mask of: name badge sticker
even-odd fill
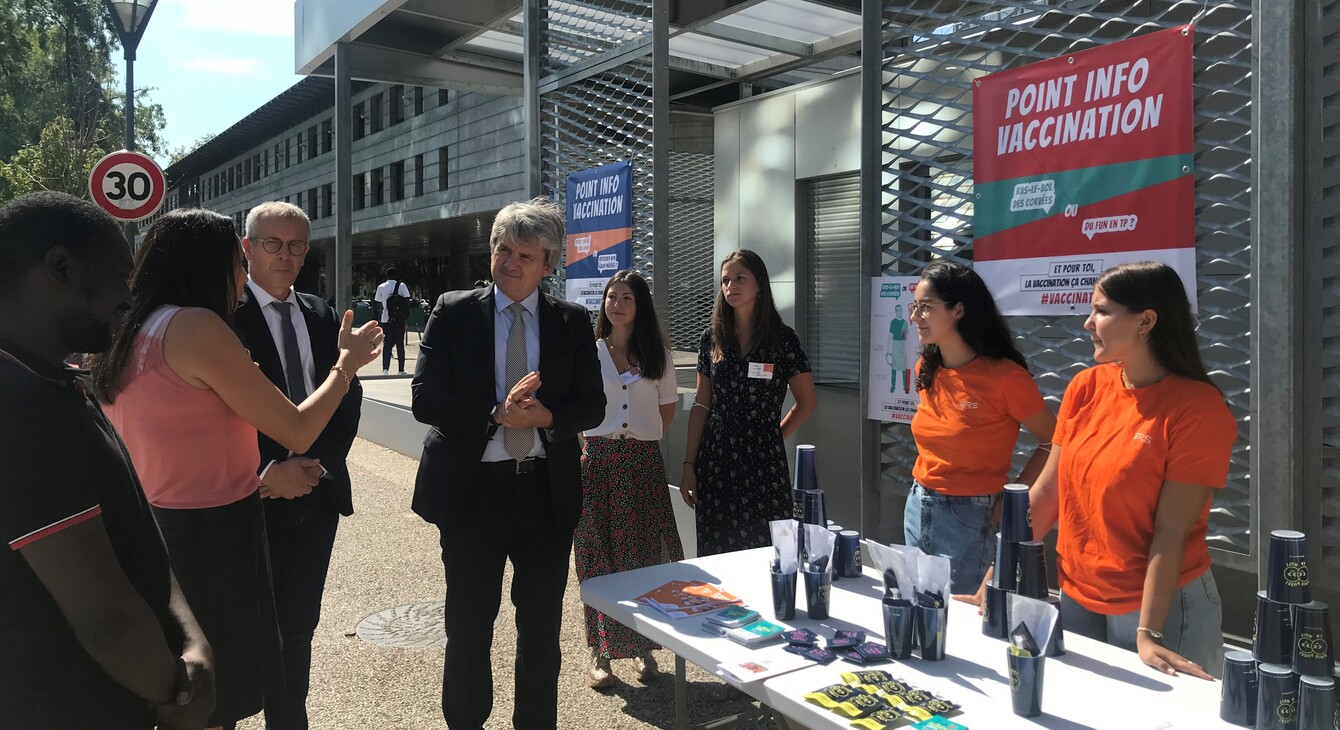
[[[748,378],[771,380],[774,375],[774,364],[770,363],[766,363],[750,362],[748,369]]]
[[[641,376],[639,367],[631,367],[627,372],[620,373],[619,377],[623,385],[630,385],[640,380],[642,376]]]

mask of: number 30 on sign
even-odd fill
[[[89,188],[93,201],[117,219],[124,221],[138,221],[155,213],[163,202],[166,187],[163,173],[154,161],[146,155],[122,150],[109,154],[96,163],[90,175]]]

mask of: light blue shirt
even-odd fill
[[[506,359],[507,344],[515,317],[506,309],[514,302],[495,285],[494,351],[495,399],[500,404],[507,396]],[[522,315],[522,322],[526,329],[527,371],[532,372],[538,370],[540,350],[540,338],[538,316],[539,288],[521,302],[525,310]],[[503,428],[499,428],[486,446],[481,461],[488,462],[511,460],[503,445]],[[528,456],[543,457],[546,453],[537,431],[535,430],[534,447]]]

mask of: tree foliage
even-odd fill
[[[99,0],[0,0],[0,172],[0,201],[37,189],[56,189],[86,196],[88,167],[103,155],[124,146],[124,87],[118,77],[119,61],[112,56],[119,43]],[[161,106],[149,101],[148,89],[136,90],[136,147],[152,154],[167,154],[160,132],[166,124]],[[83,165],[83,170],[66,169],[66,165]],[[83,186],[68,187],[82,177]]]

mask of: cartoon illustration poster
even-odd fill
[[[886,276],[873,278],[871,285],[871,305],[868,402],[868,418],[884,422],[910,423],[919,403],[919,396],[915,386],[915,367],[921,346],[917,328],[911,321],[910,306],[919,276]]]
[[[568,175],[566,191],[566,298],[581,304],[591,311],[598,311],[605,284],[614,273],[632,265],[632,213],[631,167],[627,160]]]
[[[1195,234],[1193,136],[1193,26],[1182,26],[991,74],[974,81],[974,268],[989,286],[1003,315],[1062,315],[1087,313],[1095,279],[1106,269],[1124,262],[1158,260],[1176,268],[1195,308]]]

